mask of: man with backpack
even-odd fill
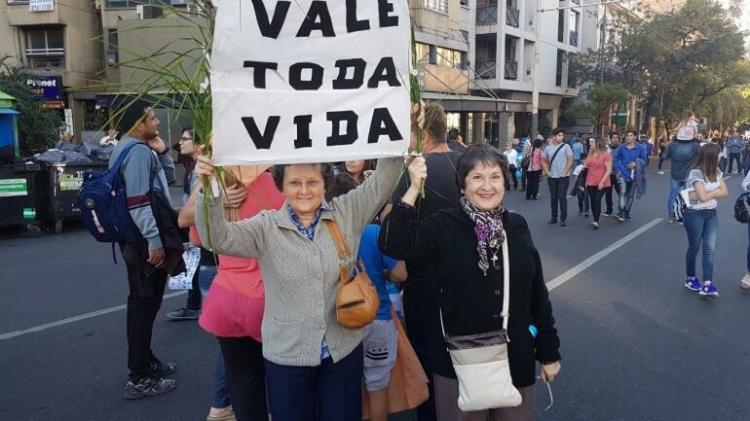
[[[127,304],[127,328],[129,381],[125,384],[124,394],[126,399],[135,399],[163,394],[176,388],[176,380],[164,378],[175,371],[174,364],[162,363],[154,354],[151,348],[153,324],[161,305],[168,274],[175,265],[174,254],[166,251],[164,232],[167,219],[159,209],[170,207],[164,211],[169,212],[172,208],[155,197],[168,197],[168,185],[165,174],[154,149],[166,149],[158,136],[159,121],[151,107],[138,101],[124,112],[121,123],[125,135],[115,148],[109,161],[110,169],[116,164],[121,153],[127,154],[121,162],[119,172],[125,185],[127,209],[133,227],[132,234],[127,241],[121,244],[122,255],[126,263],[129,288]]]

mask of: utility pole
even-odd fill
[[[532,112],[531,129],[529,135],[530,142],[534,140],[538,134],[539,93],[539,75],[540,67],[539,44],[541,41],[541,26],[542,8],[540,3],[535,11],[534,23],[535,29],[534,56],[534,61],[532,77]]]

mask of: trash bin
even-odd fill
[[[19,161],[13,164],[0,165],[0,227],[6,228],[15,226],[23,228],[36,217],[35,200],[35,177],[40,170],[40,166],[33,162]]]
[[[102,163],[82,164],[46,163],[36,177],[37,196],[36,194],[37,217],[46,224],[53,228],[55,233],[62,233],[63,223],[67,220],[79,218],[80,211],[76,206],[76,200],[83,181],[83,175],[86,170],[101,171],[107,171],[107,162]]]

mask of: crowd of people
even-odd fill
[[[202,328],[217,338],[213,393],[207,420],[303,420],[348,421],[362,419],[364,395],[371,421],[384,421],[396,405],[388,388],[400,353],[414,353],[418,371],[412,379],[423,379],[424,397],[414,404],[418,420],[534,420],[534,381],[552,382],[560,373],[560,343],[543,274],[543,262],[524,216],[504,208],[506,191],[524,190],[526,200],[539,200],[541,180],[546,178],[550,199],[550,224],[568,225],[567,196],[577,198],[579,215],[591,219],[591,227],[598,231],[602,215],[623,223],[630,221],[635,201],[646,193],[646,170],[654,147],[634,131],[584,139],[577,134],[566,140],[564,131],[556,129],[547,137],[509,140],[502,151],[490,145],[465,145],[457,129],[448,130],[443,108],[435,102],[412,112],[412,150],[418,130],[424,135],[422,154],[372,161],[216,168],[203,151],[205,144],[189,126],[181,132],[180,153],[188,157],[182,210],[173,214],[154,203],[169,190],[158,156],[167,150],[157,133],[159,122],[149,105],[136,103],[124,113],[122,127],[131,127],[116,145],[111,164],[126,146],[138,141],[148,147],[131,149],[122,166],[135,239],[122,245],[130,287],[127,310],[128,369],[125,397],[132,400],[173,391],[176,365],[160,361],[151,350],[151,334],[168,275],[176,273],[181,250],[170,237],[169,221],[189,232],[189,244],[201,248],[201,260],[185,307],[166,315],[174,320],[197,319]],[[717,222],[717,200],[728,196],[721,162],[735,160],[735,137],[703,143],[692,112],[677,127],[674,139],[659,150],[659,169],[665,159],[671,161],[668,215],[670,222],[684,224],[688,240],[685,287],[706,296],[719,296],[712,275]],[[507,345],[510,378],[521,399],[519,405],[463,411],[463,384],[446,341],[448,337],[492,335]],[[336,298],[340,280],[359,260],[377,290],[379,305],[373,322],[362,328],[345,327],[337,317]],[[682,218],[675,214],[674,201],[683,194],[688,199]],[[339,237],[356,256],[343,259],[337,241]],[[702,248],[703,282],[696,277],[696,257]],[[747,273],[740,286],[750,289],[750,246]],[[750,175],[742,182],[743,190],[750,189]]]

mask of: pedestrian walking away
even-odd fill
[[[675,217],[673,209],[673,204],[677,196],[678,192],[686,187],[686,179],[690,171],[695,165],[700,147],[699,143],[695,140],[675,140],[668,145],[666,152],[666,158],[671,160],[670,181],[670,188],[667,200],[667,210],[668,222],[675,223]]]
[[[742,165],[741,158],[745,148],[744,142],[738,132],[740,131],[734,130],[732,134],[727,141],[726,145],[729,158],[728,157],[728,161],[727,174],[731,174],[733,169],[733,165],[736,161],[736,173],[740,173],[742,169]]]
[[[517,191],[518,189],[517,169],[518,153],[513,147],[512,143],[508,142],[506,144],[506,149],[504,153],[508,162],[509,167],[509,171],[508,190],[510,190],[510,180],[512,180],[513,191]]]
[[[615,152],[613,159],[613,167],[617,177],[617,182],[619,186],[619,201],[618,212],[616,217],[620,222],[632,220],[630,214],[634,199],[641,196],[645,191],[645,168],[647,164],[648,157],[646,149],[642,144],[636,142],[637,133],[631,130],[626,132],[626,136],[625,143],[620,145]]]
[[[689,174],[687,181],[688,201],[684,215],[684,224],[688,239],[688,249],[686,255],[686,269],[687,277],[683,285],[692,291],[698,292],[701,296],[718,297],[719,293],[715,284],[714,273],[714,254],[717,241],[718,230],[717,199],[726,197],[728,193],[724,180],[718,166],[720,147],[714,144],[707,144],[700,149],[696,166]],[[702,250],[702,258],[703,284],[696,276],[696,263],[697,253]]]
[[[403,170],[403,158],[398,157],[379,160],[376,171],[356,189],[329,202],[324,200],[325,190],[330,187],[333,176],[330,164],[277,165],[273,167],[274,182],[285,198],[287,204],[277,211],[268,211],[238,222],[227,222],[221,204],[221,195],[206,194],[199,196],[196,215],[197,226],[202,239],[209,239],[215,253],[257,259],[262,269],[265,292],[265,310],[261,329],[269,409],[273,421],[321,420],[342,421],[360,419],[362,414],[363,330],[348,328],[337,321],[335,305],[341,261],[328,224],[336,224],[346,241],[349,250],[357,250],[362,232],[371,219],[390,197]],[[202,176],[213,177],[216,171],[208,157],[200,157],[197,171]],[[413,114],[413,125],[422,126],[425,117],[417,112]],[[424,165],[424,158],[414,158],[411,165]],[[353,268],[351,262],[344,262],[350,272]]]
[[[604,198],[605,196],[606,209],[603,215],[609,217],[614,215],[613,189],[619,194],[619,185],[618,187],[615,171],[613,170],[610,175],[610,187],[605,188]],[[621,141],[619,133],[615,132],[610,134],[609,139],[609,151],[611,156],[614,156],[615,152],[620,145]]]
[[[127,307],[127,329],[129,381],[125,384],[124,394],[126,399],[136,399],[163,394],[176,388],[176,380],[165,378],[176,370],[174,364],[161,362],[155,355],[151,347],[153,324],[161,305],[168,274],[183,272],[182,256],[182,243],[188,239],[182,236],[177,227],[177,214],[170,206],[168,184],[157,154],[166,152],[167,148],[158,136],[159,121],[150,105],[137,100],[124,111],[120,126],[128,129],[121,131],[125,134],[110,156],[109,166],[113,165],[123,150],[133,143],[141,143],[145,147],[135,146],[123,161],[121,172],[126,186],[129,215],[135,228],[132,232],[132,239],[121,245],[122,256],[126,263],[129,287]]]
[[[444,341],[436,342],[434,352],[439,356],[434,378],[438,421],[508,420],[529,421],[535,419],[534,396],[536,361],[540,362],[540,378],[546,382],[554,381],[560,370],[559,340],[538,252],[535,248],[526,222],[522,216],[504,209],[503,202],[507,164],[500,152],[486,145],[469,146],[458,162],[458,177],[463,194],[460,200],[461,208],[439,212],[420,224],[416,224],[418,210],[414,206],[419,194],[419,187],[427,172],[416,168],[409,168],[413,187],[406,192],[385,221],[380,236],[381,251],[396,258],[417,259],[434,262],[437,276],[433,288],[439,296],[445,335],[476,335],[497,332],[498,336],[503,336],[503,295],[509,291],[508,351],[512,385],[519,390],[522,400],[520,406],[465,412],[458,408],[459,384]],[[508,242],[510,289],[504,289],[504,260],[498,256],[504,242]],[[534,337],[530,333],[530,323],[538,333]]]
[[[559,209],[560,226],[566,226],[567,222],[567,195],[571,172],[574,160],[572,151],[569,145],[563,143],[564,135],[564,131],[560,129],[555,129],[552,133],[552,142],[544,150],[542,163],[544,176],[546,174],[550,193],[551,216],[549,222],[551,224],[556,224],[558,220],[558,211]]]
[[[592,215],[592,228],[599,229],[599,222],[601,211],[601,204],[602,198],[606,189],[611,186],[610,176],[612,169],[612,160],[605,139],[601,138],[596,141],[594,146],[590,151],[586,159],[585,163],[587,167],[586,187],[589,197]]]
[[[542,172],[542,155],[543,139],[537,137],[532,143],[532,144],[526,147],[524,151],[522,165],[525,169],[526,179],[526,192],[525,196],[526,200],[532,199],[537,200],[538,196],[540,180]]]

